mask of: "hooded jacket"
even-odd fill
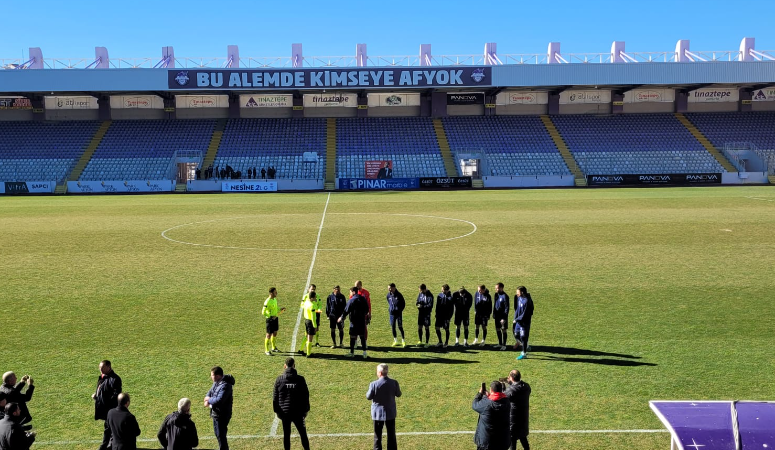
[[[197,429],[189,414],[186,414],[176,411],[167,416],[164,420],[157,435],[157,437],[162,447],[168,450],[191,450],[199,444]]]
[[[235,383],[235,380],[233,376],[229,374],[225,374],[219,382],[215,382],[206,395],[210,398],[209,402],[211,406],[211,410],[210,413],[211,417],[231,417],[232,413],[233,399],[233,391],[232,387]]]
[[[473,410],[479,413],[479,418],[476,431],[474,437],[474,443],[480,448],[484,448],[494,450],[509,448],[510,444],[509,420],[510,406],[508,398],[503,393],[493,393],[489,396],[478,393],[474,399],[472,406]]]

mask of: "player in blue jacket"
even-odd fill
[[[397,289],[395,283],[390,283],[386,297],[389,309],[389,321],[392,329],[392,333],[394,340],[392,346],[395,347],[399,345],[397,339],[396,326],[398,326],[402,339],[401,346],[405,348],[405,335],[403,326],[402,315],[405,308],[405,300],[402,294]]]
[[[425,347],[429,347],[430,327],[431,313],[432,313],[434,302],[433,294],[427,288],[425,284],[421,284],[419,287],[419,292],[416,303],[418,310],[418,346],[422,346],[422,336],[423,326],[425,329]]]
[[[436,303],[435,328],[438,339],[437,347],[448,347],[450,332],[450,321],[454,313],[454,305],[452,299],[452,294],[448,284],[444,284],[442,287],[442,292],[438,294]],[[442,344],[441,335],[441,331],[442,327],[445,331],[446,340]]]
[[[482,335],[481,346],[485,345],[487,334],[487,323],[489,320],[493,309],[492,300],[488,290],[485,285],[480,285],[475,295],[474,303],[475,317],[475,339],[472,345],[476,345],[479,337],[480,325],[483,333]]]
[[[496,291],[493,298],[494,302],[493,319],[495,323],[499,344],[495,346],[497,348],[501,350],[506,350],[507,336],[507,324],[510,306],[509,304],[510,300],[508,295],[504,290],[504,284],[500,282],[496,284]]]
[[[527,352],[530,348],[529,343],[529,337],[532,318],[534,310],[534,305],[531,296],[524,286],[519,286],[516,292],[514,318],[513,322],[515,339],[522,345],[522,353],[517,357],[518,361],[527,357]],[[515,344],[515,349],[517,348],[517,344]]]

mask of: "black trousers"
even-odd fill
[[[510,450],[517,450],[517,442],[518,440],[521,444],[524,450],[529,450],[530,448],[528,441],[527,436],[517,437],[513,434],[511,436],[511,443]]]
[[[382,421],[376,420],[373,421],[374,425],[374,450],[383,450],[382,441],[382,436],[383,426],[386,426],[387,430],[387,450],[397,450],[395,424],[395,419]]]
[[[302,446],[304,450],[310,450],[309,442],[306,430],[305,418],[302,416],[289,417],[285,416],[281,418],[284,436],[283,441],[285,450],[290,450],[291,446],[291,424],[294,424],[300,436]]]
[[[232,416],[221,416],[219,417],[212,417],[213,423],[214,432],[219,446],[219,450],[229,450],[227,438],[228,425]]]
[[[99,450],[106,450],[110,445],[111,447],[111,442],[112,434],[109,426],[106,420],[104,422],[103,440],[102,443],[99,448]]]

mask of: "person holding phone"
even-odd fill
[[[504,449],[509,447],[511,439],[510,434],[510,402],[508,398],[503,392],[503,386],[501,382],[496,380],[490,384],[490,392],[486,392],[486,384],[482,383],[481,388],[473,400],[472,409],[480,414],[474,438],[477,450]]]

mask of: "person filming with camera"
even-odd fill
[[[477,427],[474,437],[474,442],[479,450],[506,450],[510,444],[510,402],[508,398],[503,392],[503,384],[499,381],[493,381],[490,385],[490,392],[486,391],[486,384],[482,383],[481,388],[474,398],[472,407],[479,415]]]

